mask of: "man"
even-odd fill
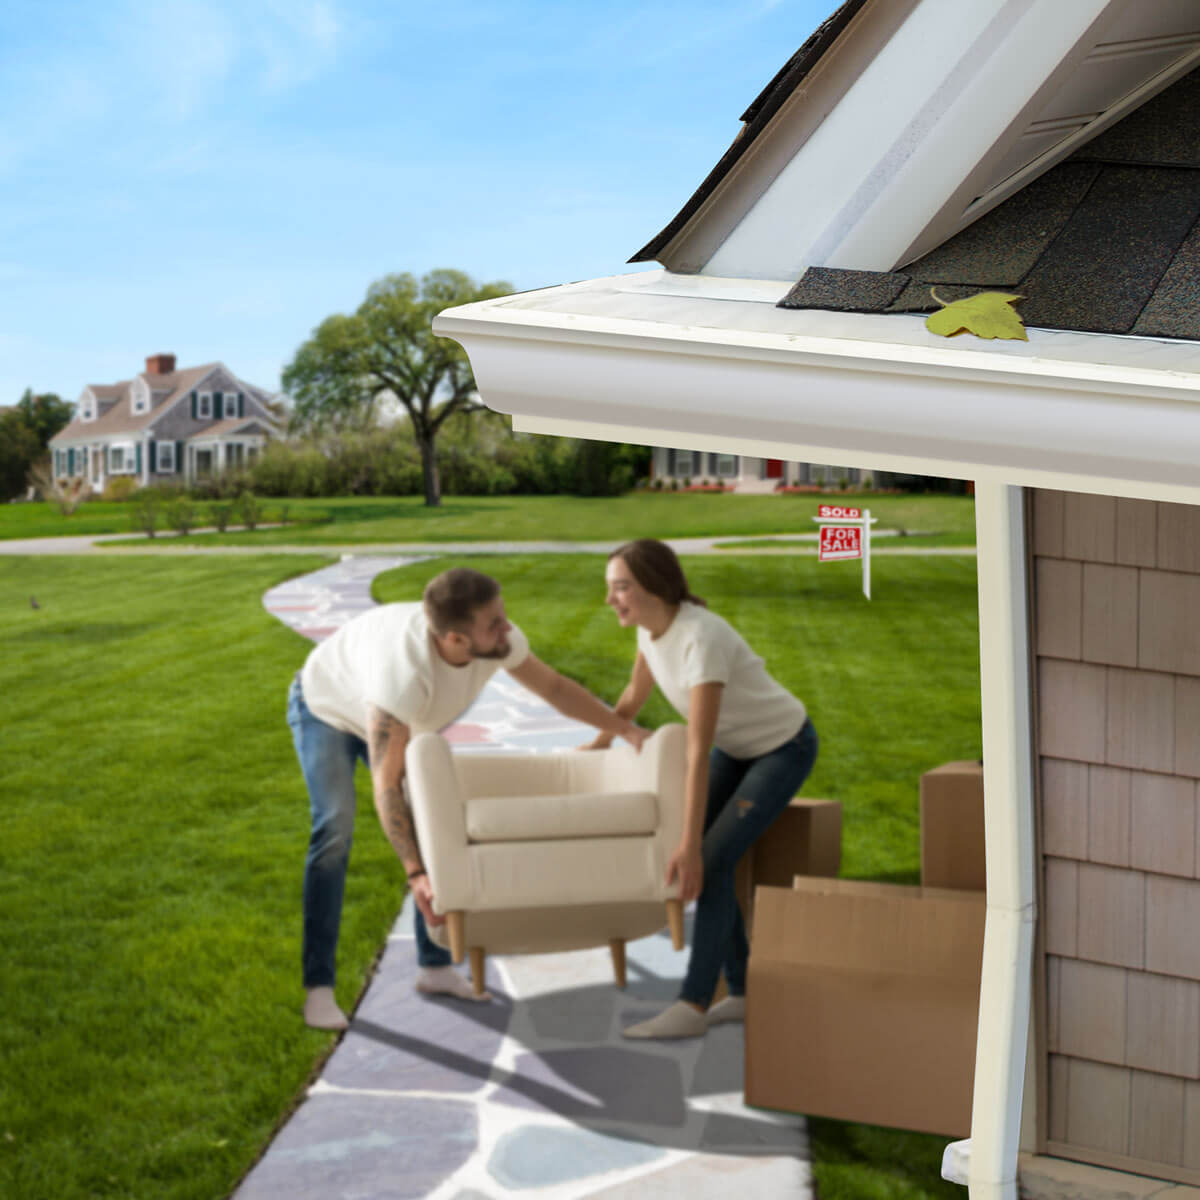
[[[387,604],[356,617],[312,651],[288,692],[288,721],[311,801],[312,829],[305,867],[303,897],[303,968],[306,1023],[318,1029],[344,1029],[349,1021],[334,999],[335,957],[355,809],[354,770],[360,758],[371,771],[375,806],[385,833],[404,866],[414,900],[419,991],[474,999],[470,983],[452,968],[450,954],[430,939],[426,924],[441,925],[403,790],[406,747],[411,735],[447,726],[472,704],[494,672],[502,668],[565,715],[626,739],[639,749],[649,732],[618,715],[582,687],[534,657],[524,634],[508,621],[496,580],[468,568],[453,568],[435,577],[426,587],[421,604]]]

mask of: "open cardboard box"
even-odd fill
[[[840,870],[842,833],[842,805],[834,800],[796,796],[738,863],[735,880],[736,893],[748,934],[752,929],[754,892],[758,886],[790,887],[796,875],[836,876]]]
[[[982,762],[959,761],[947,763],[923,774],[920,781],[921,880],[923,886],[971,890],[986,890],[986,872],[983,775]]]
[[[959,1137],[970,1133],[985,907],[984,893],[797,876],[792,888],[758,887],[747,989],[745,1100],[752,1105]]]

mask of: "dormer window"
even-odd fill
[[[92,406],[90,402],[85,402],[81,409],[81,419],[88,422],[94,418],[94,414]]]
[[[208,392],[201,392],[198,394],[197,407],[197,415],[198,419],[211,419],[213,414],[212,409],[212,393]]]
[[[137,379],[134,384],[132,390],[132,412],[136,415],[145,413],[149,410],[150,398],[149,390],[142,379]]]
[[[224,418],[233,418],[237,417],[237,393],[226,393],[224,396]]]

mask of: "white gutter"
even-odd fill
[[[1188,503],[1200,502],[1200,374],[1132,366],[955,348],[689,325],[529,307],[489,301],[445,311],[434,320],[434,332],[460,340],[470,355],[482,399],[490,408],[513,415],[515,427],[531,431],[815,461],[837,461],[849,466]],[[1053,336],[1032,329],[1030,344],[1056,345]],[[878,319],[892,324],[920,319],[895,316]],[[1150,357],[1161,345],[1145,341]],[[880,328],[865,316],[864,328]]]

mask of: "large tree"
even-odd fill
[[[28,472],[42,450],[37,437],[17,407],[0,410],[0,501],[6,501],[24,493]]]
[[[45,449],[51,438],[70,422],[74,406],[53,393],[34,394],[31,389],[27,388],[16,406],[28,426],[38,439],[41,448]]]
[[[295,419],[301,429],[366,430],[376,421],[382,403],[389,398],[400,403],[408,413],[421,459],[426,505],[437,506],[441,498],[435,449],[437,435],[449,417],[481,409],[469,362],[460,345],[432,334],[432,319],[445,308],[509,294],[513,286],[501,281],[478,285],[462,271],[442,269],[425,274],[419,281],[409,273],[389,275],[373,283],[355,314],[330,316],[315,330],[283,372],[282,382],[295,401]]]

